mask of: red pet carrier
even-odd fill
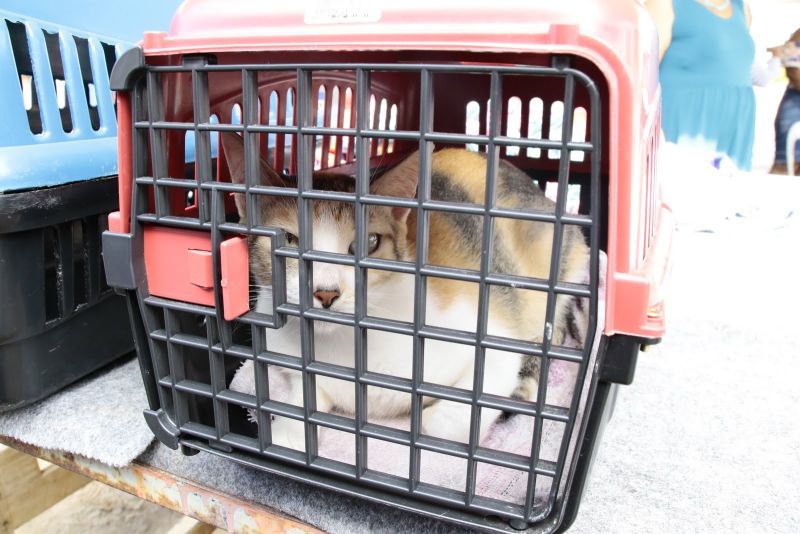
[[[388,7],[370,2],[311,2],[305,5],[198,0],[187,2],[174,18],[170,33],[145,33],[142,47],[122,56],[111,77],[119,102],[120,210],[111,217],[103,243],[109,284],[127,291],[149,405],[145,417],[160,441],[187,454],[206,450],[269,471],[487,531],[532,528],[549,531],[568,526],[575,517],[583,487],[617,384],[630,384],[640,348],[659,340],[664,331],[662,288],[668,265],[672,227],[669,209],[660,202],[653,161],[659,132],[658,59],[654,28],[640,5],[630,1],[576,2],[514,1],[488,7],[459,6],[455,9],[419,3]],[[414,209],[418,243],[428,242],[427,216],[434,211],[480,217],[482,256],[490,256],[493,220],[539,221],[553,226],[551,274],[540,278],[492,272],[487,259],[477,271],[432,265],[421,252],[414,261],[391,261],[368,256],[365,216],[371,205]],[[370,270],[400,273],[414,277],[414,310],[425,309],[426,281],[437,278],[473,283],[482,296],[474,330],[427,325],[420,311],[407,323],[377,316],[367,307],[365,278]],[[492,287],[542,291],[548,303],[545,328],[533,341],[488,335],[486,295]],[[483,153],[487,162],[485,205],[431,197],[431,151],[448,147]],[[489,394],[481,390],[486,350],[508,351],[536,358],[541,373],[533,401]],[[471,391],[424,381],[423,347],[434,340],[474,347],[475,388]],[[347,255],[312,249],[311,219],[314,202],[341,202],[355,211],[355,247]],[[309,276],[314,262],[352,266],[356,279],[355,310],[349,314],[315,306]],[[494,204],[499,160],[510,161],[555,201],[552,213],[506,208]],[[389,376],[370,369],[366,336],[375,330],[412,338],[411,376]],[[470,409],[472,430],[465,444],[427,435],[419,424],[424,402],[458,402]],[[368,183],[418,149],[421,156],[417,197],[402,199],[371,194]],[[356,346],[351,367],[315,359],[314,326],[326,322],[352,328]],[[253,215],[267,197],[284,196],[297,203],[299,242],[290,243],[284,228],[264,226],[256,215],[238,217],[234,192]],[[248,241],[270,239],[272,313],[254,309]],[[576,345],[558,344],[551,335],[556,297],[574,300],[589,318],[584,341]],[[560,245],[569,226],[579,227],[589,247],[585,279],[580,283],[559,280]],[[411,402],[406,427],[377,421],[368,415],[368,388],[382,388],[407,395]],[[494,436],[484,442],[474,429],[487,409],[502,410],[525,436],[523,448],[508,449]],[[324,378],[352,383],[355,413],[318,411],[315,382]],[[246,183],[232,183],[218,136],[230,131],[243,136]],[[282,401],[269,378],[276,367],[301,373],[305,400],[298,406]],[[304,451],[274,445],[270,428],[275,415],[304,423]],[[301,325],[299,356],[272,351],[263,340],[291,319]],[[354,193],[313,189],[312,174],[321,169],[353,175]],[[259,156],[297,186],[282,188],[256,183]],[[286,264],[299,264],[299,303],[286,300]],[[231,385],[242,363],[254,368],[255,386],[250,392]],[[462,469],[444,481],[427,468],[439,459]],[[184,142],[188,132],[194,133],[196,162],[185,165]],[[334,434],[347,437],[347,454],[330,454]],[[511,480],[516,492],[495,491],[490,479]],[[403,461],[388,469],[382,459],[388,446]]]

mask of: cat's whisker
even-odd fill
[[[377,174],[379,169],[380,169],[385,158],[386,152],[382,153],[381,158],[378,163],[372,171],[369,178],[369,182],[372,183],[372,181],[375,177]]]
[[[272,285],[269,285],[253,284],[251,282],[250,287],[252,288],[271,289],[272,289]]]

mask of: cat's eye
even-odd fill
[[[368,234],[367,243],[368,255],[374,253],[378,248],[380,246],[381,238],[380,234],[374,233]],[[355,241],[352,241],[349,247],[349,254],[354,255],[355,253]]]
[[[293,246],[297,246],[299,242],[298,237],[294,234],[287,232],[286,231],[285,236],[286,244]]]

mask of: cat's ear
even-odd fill
[[[415,152],[393,168],[374,181],[370,188],[372,194],[412,199],[416,198],[419,176],[419,151]],[[398,220],[403,219],[409,214],[410,208],[394,207],[392,211],[393,216]]]
[[[220,132],[220,138],[228,169],[233,183],[241,184],[245,182],[245,152],[243,139],[238,134],[231,132]],[[269,166],[263,159],[259,158],[260,166],[258,184],[279,187],[289,187],[278,173]],[[243,220],[246,216],[246,203],[245,196],[240,193],[235,193],[234,197],[238,212]]]

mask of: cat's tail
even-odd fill
[[[534,401],[537,395],[540,372],[540,360],[538,356],[524,355],[523,362],[518,375],[518,384],[510,397],[519,400]],[[507,416],[510,414],[504,414]]]
[[[571,347],[582,348],[586,341],[589,322],[589,298],[584,298],[574,297],[569,299],[567,307],[565,311],[565,325],[564,340],[563,344]]]
[[[583,348],[586,341],[589,321],[589,298],[569,297],[565,307],[560,329],[555,334],[554,343],[560,345],[573,348]],[[512,394],[512,398],[530,401],[536,400],[538,389],[541,368],[539,356],[525,355],[518,376],[518,382],[517,386]]]

